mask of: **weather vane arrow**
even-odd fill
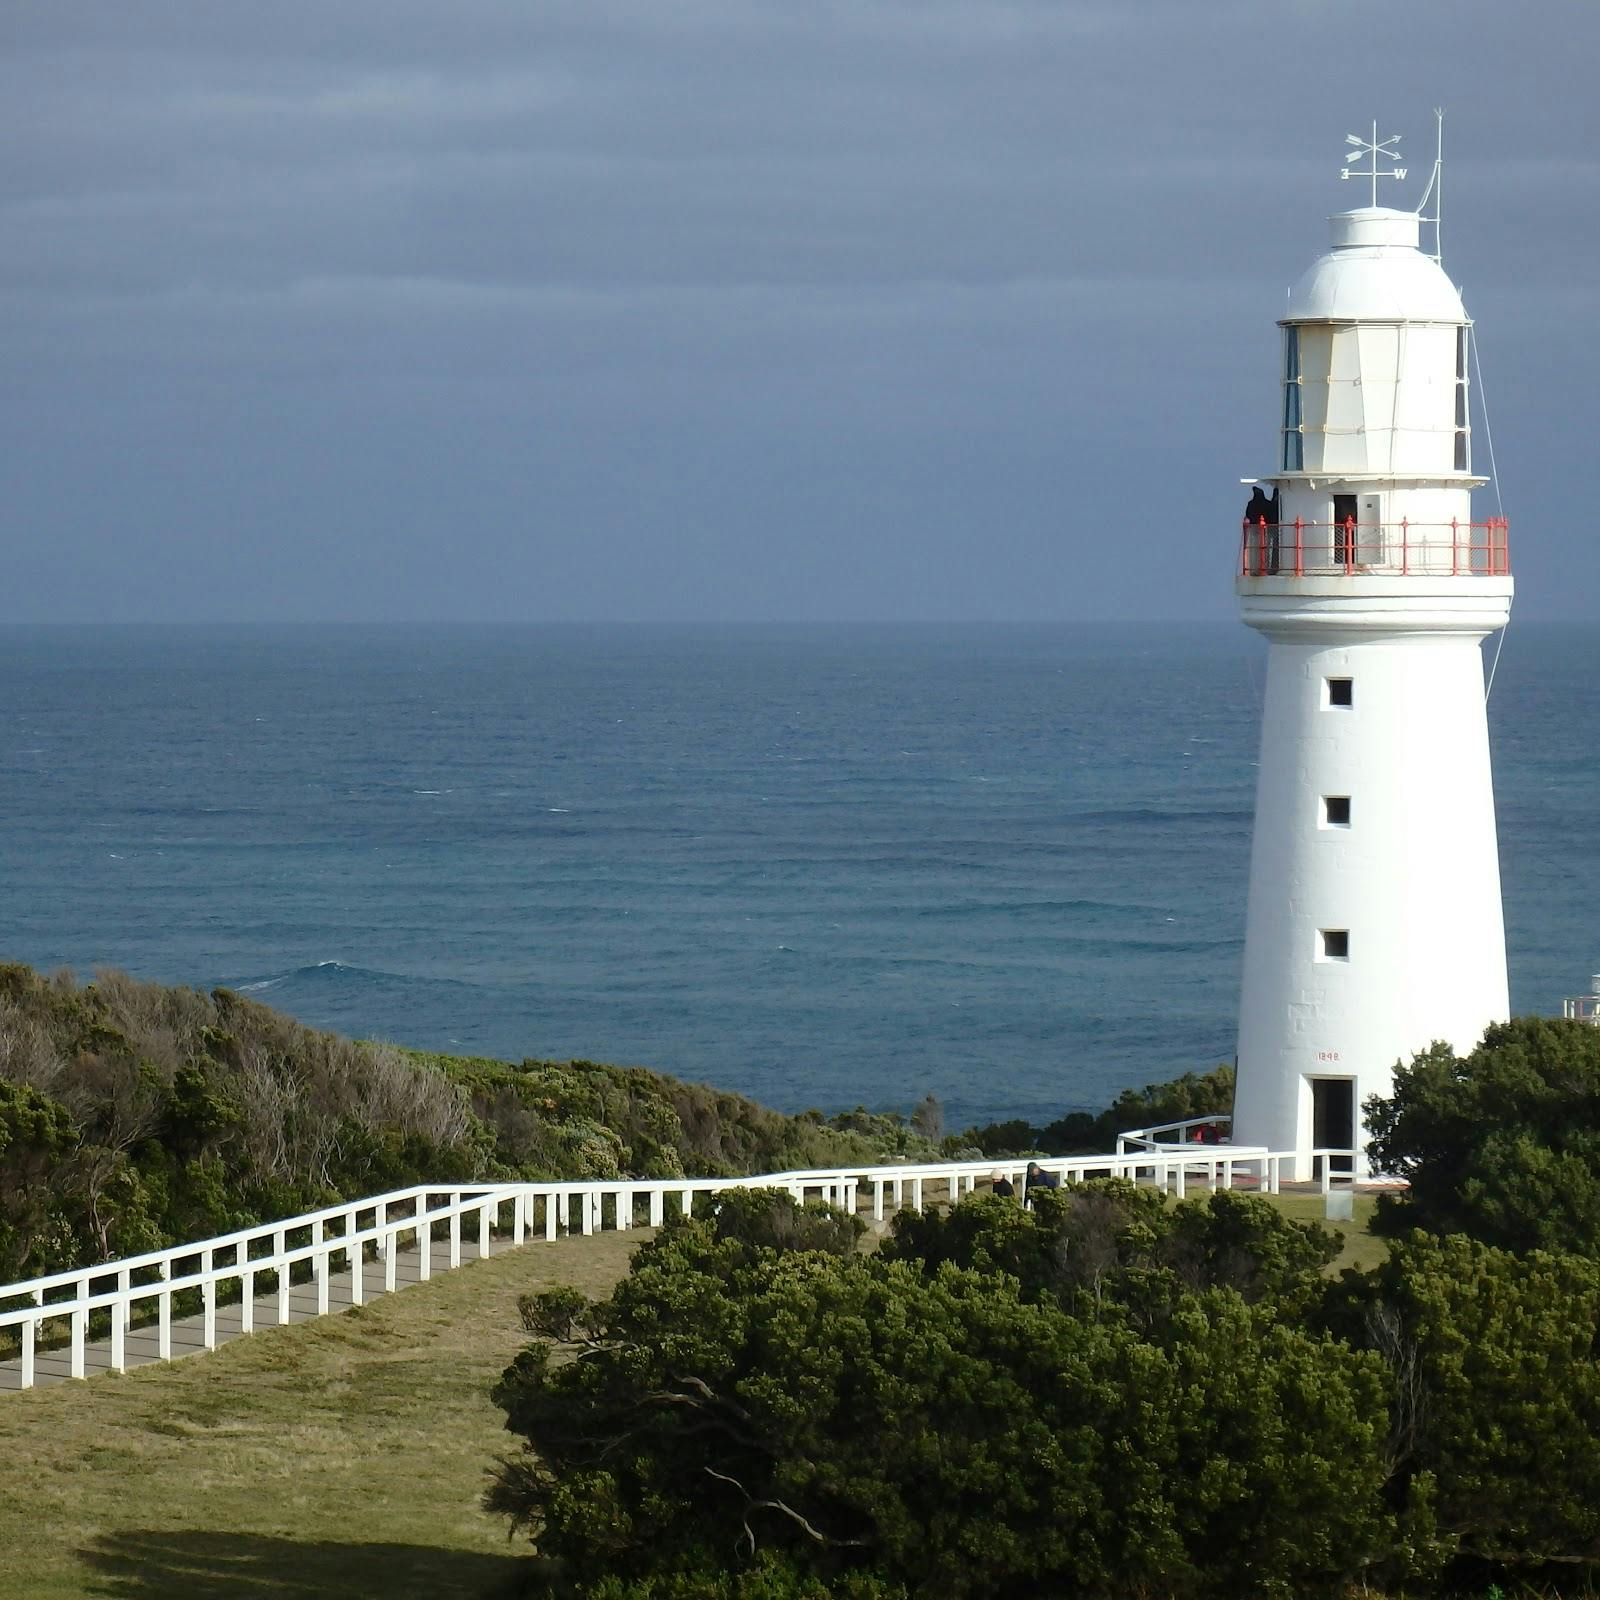
[[[1378,179],[1388,177],[1403,181],[1408,170],[1399,164],[1400,158],[1398,147],[1402,135],[1395,135],[1379,139],[1377,120],[1373,120],[1369,140],[1354,134],[1346,135],[1347,149],[1344,154],[1345,163],[1341,170],[1341,179],[1347,180],[1353,176],[1371,178],[1371,205],[1376,208],[1378,202]],[[1379,166],[1383,159],[1394,164],[1385,170]],[[1369,159],[1371,164],[1360,168],[1355,164]]]

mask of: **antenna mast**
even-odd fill
[[[1429,184],[1418,209],[1419,221],[1433,225],[1435,231],[1434,250],[1430,253],[1435,262],[1442,263],[1442,184],[1444,112],[1442,108],[1434,108],[1436,123],[1436,156]],[[1425,214],[1431,198],[1434,208],[1432,216]]]

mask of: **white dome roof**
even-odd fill
[[[1333,249],[1312,266],[1291,292],[1284,321],[1351,320],[1463,323],[1468,320],[1460,296],[1438,263],[1418,249],[1419,219],[1415,213],[1380,207],[1368,207],[1332,216]]]

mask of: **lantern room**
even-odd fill
[[[1460,298],[1439,264],[1419,249],[1419,219],[1415,213],[1368,206],[1332,217],[1332,249],[1315,263],[1291,292],[1283,329],[1283,411],[1279,471],[1315,476],[1380,474],[1391,477],[1451,477],[1470,474],[1467,340],[1469,323]]]

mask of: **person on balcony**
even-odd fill
[[[1277,520],[1275,498],[1269,498],[1258,483],[1254,488],[1244,514],[1245,520],[1253,526],[1262,523],[1275,524]]]

